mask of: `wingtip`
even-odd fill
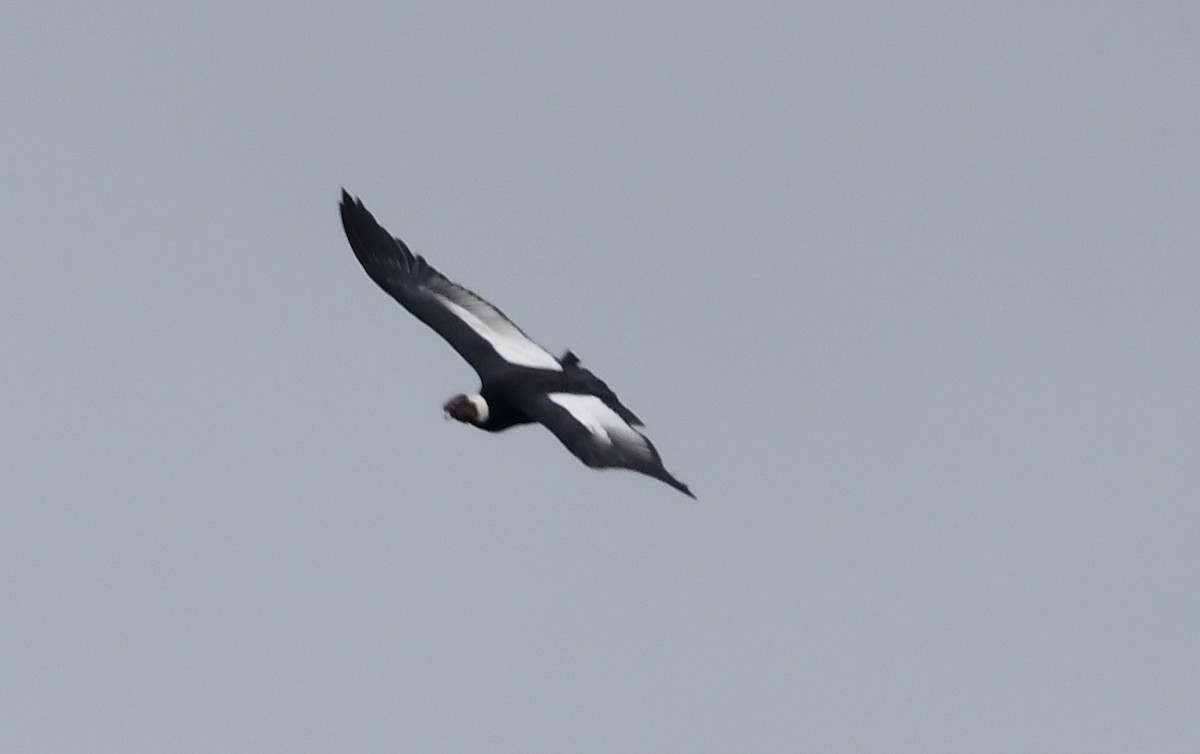
[[[686,495],[693,500],[697,500],[696,495],[690,490],[689,486],[668,473],[661,479],[679,491]]]

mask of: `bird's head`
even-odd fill
[[[444,414],[446,419],[452,419],[478,426],[486,422],[489,414],[487,403],[480,394],[459,394],[454,397],[444,404]]]

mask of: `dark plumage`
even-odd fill
[[[438,333],[474,368],[482,382],[478,394],[458,394],[443,406],[447,416],[492,432],[527,423],[542,423],[585,464],[595,468],[622,467],[653,476],[694,498],[688,487],[666,471],[657,450],[639,429],[643,424],[600,379],[584,367],[570,350],[558,359],[532,341],[498,309],[473,292],[449,280],[382,227],[360,201],[343,192],[340,210],[344,229],[354,253],[371,279],[415,316]]]

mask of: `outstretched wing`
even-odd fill
[[[572,351],[566,350],[561,358],[560,362],[565,373],[582,383],[587,391],[600,398],[624,420],[634,427],[640,427],[644,424],[633,412],[623,405],[606,383],[601,380],[589,370],[583,367],[579,358]]]
[[[519,406],[529,416],[545,426],[574,454],[589,467],[598,468],[612,467],[629,469],[657,478],[691,497],[695,497],[686,484],[677,479],[664,468],[660,455],[649,439],[628,421],[610,407],[606,401],[596,395],[569,393],[538,394],[525,396]]]
[[[360,201],[343,192],[340,210],[345,233],[356,256],[371,279],[409,311],[439,334],[483,377],[501,370],[510,365],[552,370],[563,369],[557,359],[530,339],[497,308],[473,292],[449,280],[382,227]]]

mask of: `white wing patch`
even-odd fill
[[[563,369],[554,357],[527,337],[511,322],[486,302],[472,298],[462,302],[457,302],[433,290],[433,295],[445,306],[492,346],[500,356],[511,364],[558,371]]]
[[[648,459],[652,459],[654,454],[646,438],[622,418],[599,398],[591,394],[550,393],[547,398],[567,411],[595,437],[602,443],[610,445],[619,445]]]

